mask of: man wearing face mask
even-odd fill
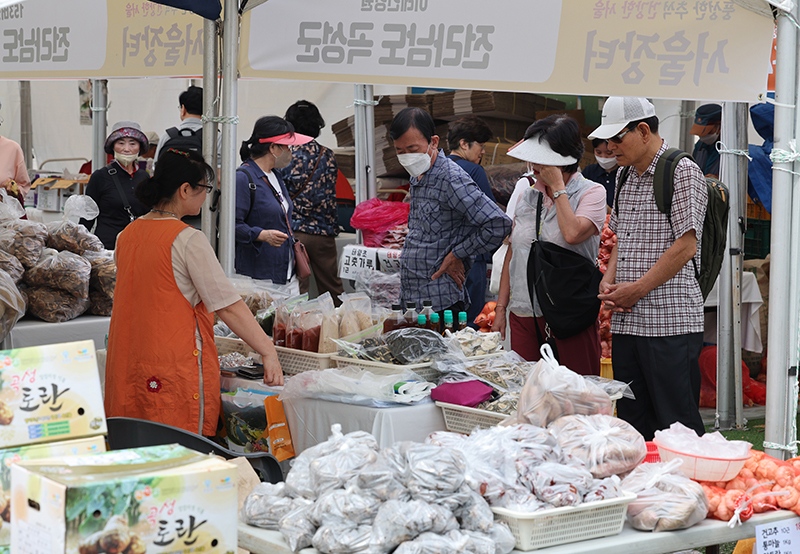
[[[295,127],[279,116],[265,116],[256,121],[251,137],[242,143],[240,154],[243,163],[237,171],[236,188],[235,268],[237,273],[260,279],[269,279],[278,284],[291,284],[299,294],[299,284],[295,273],[293,247],[294,237],[289,223],[292,217],[293,204],[282,178],[276,170],[288,166],[293,156],[288,146],[308,143],[312,137],[293,132]]]
[[[692,154],[696,162],[701,169],[704,175],[719,176],[720,156],[716,148],[716,144],[719,139],[721,124],[721,105],[712,103],[703,105],[696,109],[694,123],[691,129],[690,133],[699,137]]]
[[[605,140],[597,139],[593,139],[592,142],[594,154],[598,163],[588,165],[582,172],[583,176],[592,181],[603,185],[606,191],[606,195],[607,213],[611,213],[614,201],[614,197],[616,182],[616,174],[618,167],[616,158],[609,148]]]
[[[480,190],[467,173],[438,149],[439,138],[435,133],[434,121],[429,113],[419,108],[406,108],[397,114],[391,124],[390,133],[400,162],[411,176],[409,230],[401,255],[401,277],[402,299],[405,303],[431,300],[434,311],[450,310],[454,312],[466,311],[471,301],[464,285],[473,257],[497,249],[511,230],[511,220]]]

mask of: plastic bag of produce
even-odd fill
[[[47,229],[44,224],[31,221],[21,220],[15,220],[11,226],[13,236],[7,250],[12,254],[20,261],[25,268],[33,267],[39,260],[45,247],[47,235]]]
[[[621,486],[621,479],[616,475],[615,475],[595,481],[590,490],[584,497],[584,503],[602,500],[617,498],[623,495],[623,492]]]
[[[91,265],[89,261],[78,255],[67,251],[60,252],[50,249],[45,249],[42,254],[41,258],[37,264],[26,271],[24,279],[28,285],[36,287],[48,287],[66,292],[79,299],[88,300],[91,271]]]
[[[446,449],[438,446],[421,444],[409,447],[405,452],[407,463],[406,476],[405,482],[411,493],[413,498],[430,502],[434,502],[454,494],[461,489],[464,479],[466,463],[460,451]]]
[[[552,422],[565,415],[580,414],[589,415],[596,414],[613,415],[612,405],[609,395],[597,385],[559,364],[555,359],[549,345],[545,344],[541,347],[542,358],[535,365],[529,374],[520,395],[517,410],[504,424],[528,423],[540,427],[546,427]]]
[[[288,327],[290,323],[290,314],[299,304],[308,300],[308,293],[303,294],[291,297],[285,300],[279,299],[276,301],[275,312],[275,322],[273,328],[273,341],[276,346],[287,347],[287,341]]]
[[[388,346],[382,338],[383,328],[381,324],[377,324],[364,330],[351,335],[342,337],[338,339],[331,339],[337,348],[337,354],[340,356],[392,364],[400,364],[399,360],[393,356]]]
[[[361,292],[350,294],[344,293],[340,296],[342,303],[340,308],[341,318],[339,329],[339,335],[343,337],[355,334],[373,326],[372,315],[372,302],[369,296],[365,293]]]
[[[90,298],[80,299],[67,292],[47,287],[32,286],[26,289],[28,300],[28,313],[40,318],[45,321],[53,323],[69,321],[83,314],[90,308]]]
[[[94,220],[99,214],[98,206],[91,197],[84,195],[74,195],[69,197],[65,203],[63,211],[63,217],[61,221],[53,221],[47,225],[48,233],[45,246],[61,251],[65,250],[82,256],[86,251],[100,251],[105,249],[102,242],[83,225],[76,222],[82,218],[88,220]]]
[[[380,499],[372,495],[366,494],[356,489],[337,489],[320,495],[315,504],[313,515],[314,520],[320,525],[331,525],[347,523],[352,524],[371,524],[381,503]],[[371,451],[372,456],[377,458],[377,454]],[[339,455],[344,453],[339,451]]]
[[[458,382],[464,380],[464,376],[468,379],[478,379],[488,384],[501,392],[506,393],[510,392],[518,395],[525,384],[527,376],[536,364],[527,361],[514,351],[510,351],[489,359],[472,360],[468,358],[464,360],[446,359],[435,362],[435,368],[443,374],[442,382]]]
[[[556,438],[565,454],[581,460],[594,477],[602,479],[609,476],[627,473],[640,464],[647,454],[647,449],[643,436],[630,424],[613,416],[601,415],[569,415],[555,420],[548,429]]]
[[[480,554],[488,551],[489,554],[508,554],[514,550],[516,543],[515,538],[508,526],[502,522],[496,522],[491,527],[487,533],[469,530],[462,530],[462,532],[471,538],[471,542],[467,547],[467,552],[471,552],[475,554]],[[494,549],[487,549],[493,545]]]
[[[109,298],[113,299],[116,281],[116,277],[117,269],[113,251],[108,250],[92,251],[88,250],[83,253],[83,257],[89,261],[91,265],[90,290],[94,290],[102,293]]]
[[[364,238],[366,246],[380,247],[384,236],[389,229],[398,225],[407,224],[409,215],[410,205],[402,202],[393,202],[372,198],[357,205],[352,215],[350,223],[352,227],[367,232]]]
[[[373,495],[383,501],[394,499],[397,500],[410,500],[410,493],[406,487],[401,481],[400,477],[389,464],[382,453],[377,460],[366,465],[359,470],[356,483],[360,489]]]
[[[687,478],[680,470],[682,460],[678,459],[665,463],[656,463],[642,464],[622,481],[622,490],[637,494],[637,499],[628,505],[627,514],[628,522],[635,528],[641,530],[664,531],[688,528],[705,519],[708,511],[708,499],[701,485]]]
[[[226,393],[221,395],[222,410],[228,447],[237,452],[270,452],[267,432],[267,420],[264,401],[271,393],[239,388],[235,393]]]
[[[355,288],[357,292],[364,292],[370,297],[374,305],[380,306],[390,309],[393,304],[400,304],[401,290],[400,276],[399,272],[393,273],[388,273],[380,271],[365,269],[361,269],[355,273]]]
[[[20,318],[25,314],[26,308],[26,300],[17,288],[12,278],[4,271],[0,270],[0,341],[4,340]]]
[[[113,299],[100,291],[94,290],[90,290],[89,297],[89,313],[100,316],[111,316],[113,309]]]
[[[284,483],[273,484],[265,483],[259,483],[246,498],[240,513],[241,520],[250,525],[271,530],[279,531],[279,522],[286,514],[299,508],[311,505],[311,501],[301,498],[294,499],[286,496],[284,492]]]
[[[388,550],[392,549],[406,541],[412,540],[424,532],[443,533],[458,529],[459,525],[451,511],[442,506],[427,503],[420,500],[413,500],[406,502],[395,500],[389,500],[380,506],[373,524],[373,543]]]
[[[278,524],[279,530],[293,552],[295,552],[312,545],[312,541],[317,529],[312,520],[313,503],[295,509],[287,513],[280,519]]]
[[[344,449],[312,461],[309,465],[310,484],[316,496],[319,497],[332,490],[343,487],[347,482],[355,478],[360,468],[377,460],[377,452],[365,445]]]
[[[526,465],[520,473],[519,480],[534,493],[538,499],[556,507],[569,506],[574,506],[582,503],[584,497],[592,488],[594,481],[593,477],[584,467],[571,466],[550,462],[546,462],[538,465]]]
[[[372,527],[368,525],[357,525],[345,522],[338,522],[323,525],[318,529],[312,540],[312,545],[320,552],[330,554],[354,554],[358,553],[369,554],[382,554],[386,551],[371,545],[372,533]]]
[[[22,278],[25,270],[20,261],[14,256],[4,251],[0,250],[0,270],[5,271],[14,282],[18,283]]]
[[[434,358],[439,357],[448,352],[448,348],[440,334],[432,330],[419,328],[402,328],[384,334],[383,338],[393,355],[403,364],[415,364],[429,361]]]

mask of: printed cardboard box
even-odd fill
[[[22,461],[92,454],[105,452],[106,448],[105,439],[102,435],[88,438],[32,445],[0,450],[0,505],[3,509],[0,513],[0,547],[8,547],[10,543],[10,524],[11,465]]]
[[[77,342],[33,347],[12,350],[0,351],[0,444],[3,448],[106,434],[106,424],[96,356],[93,340]]]
[[[146,448],[116,451],[95,455],[23,462],[12,465],[11,553],[62,554],[188,554],[192,553],[225,554],[236,552],[237,544],[237,466],[212,456],[204,455],[177,445],[165,445]]]

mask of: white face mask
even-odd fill
[[[717,142],[719,135],[718,133],[713,133],[707,135],[701,136],[699,137],[699,141],[707,145],[711,145]]]
[[[115,152],[114,156],[117,161],[122,165],[127,166],[135,162],[138,158],[138,154],[124,154],[117,152]]]
[[[615,157],[607,158],[605,157],[595,156],[597,162],[603,169],[608,170],[616,166],[617,162]]]
[[[431,165],[431,157],[428,152],[430,149],[430,145],[426,153],[416,153],[398,154],[398,160],[400,163],[412,177],[417,177],[428,170]]]
[[[284,151],[283,150],[280,156],[275,156],[275,169],[281,169],[288,166],[291,162],[292,158],[292,154],[290,149],[288,149]]]

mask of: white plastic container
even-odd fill
[[[727,459],[703,457],[674,451],[660,445],[654,441],[657,448],[662,462],[668,462],[677,458],[682,459],[681,471],[689,478],[698,481],[723,482],[732,480],[740,471],[749,457],[738,459]]]

